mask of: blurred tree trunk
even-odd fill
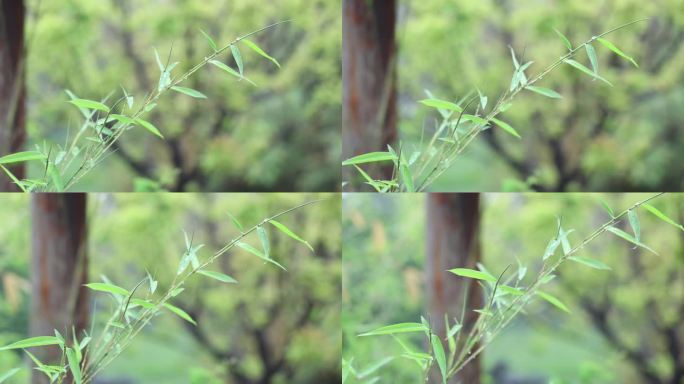
[[[426,243],[427,261],[426,265],[428,301],[431,326],[435,329],[437,335],[444,341],[446,332],[444,321],[444,313],[449,317],[449,325],[453,325],[453,318],[460,319],[463,303],[465,285],[472,280],[458,278],[445,270],[461,267],[474,268],[481,257],[479,237],[480,214],[479,209],[479,194],[462,193],[458,194],[449,194],[433,193],[428,195],[427,206],[427,230]],[[469,288],[463,332],[467,333],[478,316],[472,310],[482,307],[482,299],[478,286],[473,284]],[[480,383],[480,365],[479,358],[475,358],[457,377],[448,382],[475,384]],[[442,382],[436,364],[430,375],[430,383]]]
[[[25,138],[25,98],[24,53],[24,33],[25,9],[23,0],[1,0],[0,11],[0,156],[20,151],[23,146]],[[0,171],[0,191],[14,191],[18,190],[4,173]],[[19,164],[8,168],[19,179],[24,178],[24,164]]]
[[[30,330],[31,336],[53,335],[55,329],[65,336],[70,336],[73,325],[79,337],[88,324],[87,289],[83,285],[87,280],[87,257],[86,194],[34,194],[31,203],[32,225],[32,300]],[[35,349],[35,355],[43,362],[58,363],[62,352],[55,347]],[[43,374],[34,370],[32,384],[47,383]]]
[[[395,60],[396,54],[395,29],[397,8],[395,0],[343,0],[343,118],[343,158],[347,158],[367,152],[386,150],[386,146],[396,140],[396,81]],[[382,170],[384,178],[391,178],[391,168]]]

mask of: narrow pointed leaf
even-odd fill
[[[285,271],[287,271],[287,269],[279,263],[273,259],[265,256],[262,252],[250,245],[245,243],[239,242],[236,245],[243,249],[255,255],[260,258],[266,262],[271,263],[284,270]]]
[[[279,230],[288,236],[302,243],[308,247],[313,253],[315,251],[314,250],[310,244],[305,240],[296,234],[286,226],[283,224],[275,220],[269,220],[269,223],[276,227]]]
[[[225,283],[239,283],[235,279],[228,275],[218,272],[213,271],[199,270],[198,273],[214,279]]]
[[[598,61],[596,53],[594,47],[590,44],[585,44],[585,49],[587,53],[589,59],[594,73],[598,74],[599,71],[598,66]]]
[[[676,222],[670,218],[661,211],[649,204],[646,203],[641,206],[657,217],[663,221],[678,228],[683,231],[684,231],[684,226]]]
[[[233,224],[241,233],[244,232],[242,224],[229,212],[228,211],[228,216],[229,216]]]
[[[492,282],[496,282],[497,278],[488,273],[476,270],[464,268],[456,268],[448,270],[448,271],[459,276],[470,278]]]
[[[572,49],[572,45],[568,38],[562,33],[556,29],[554,28],[555,33],[560,37],[567,49],[571,51]]]
[[[8,164],[24,162],[34,160],[43,160],[47,157],[45,155],[39,152],[35,151],[26,151],[24,152],[19,152],[4,156],[0,158],[0,164]]]
[[[640,229],[640,225],[637,213],[634,209],[630,209],[629,211],[628,209],[628,219],[631,227],[635,236],[635,238],[638,242],[642,241],[640,239],[641,234]]]
[[[585,265],[595,269],[604,270],[612,270],[609,266],[602,262],[598,260],[590,258],[585,257],[573,256],[569,256],[568,259]]]
[[[408,323],[402,323],[394,324],[382,327],[376,329],[359,335],[360,336],[390,335],[391,334],[405,333],[424,332],[428,330],[428,329],[424,324],[407,322]]]
[[[547,293],[541,291],[537,291],[537,295],[538,295],[542,298],[556,307],[568,313],[572,313],[571,312],[568,307],[555,297]]]
[[[196,90],[190,88],[177,86],[172,86],[171,89],[177,92],[196,98],[206,99],[208,97],[207,96]]]
[[[520,139],[521,137],[515,129],[507,123],[504,122],[496,118],[491,118],[492,121],[498,126],[503,129],[508,133]]]
[[[631,62],[634,66],[638,68],[639,67],[635,60],[631,57],[627,55],[613,44],[613,43],[603,38],[598,38],[597,41],[598,41],[603,45],[621,57]]]
[[[432,335],[431,339],[432,349],[440,371],[442,379],[442,384],[446,384],[447,375],[447,371],[446,358],[444,348],[440,340],[436,335]]]
[[[91,283],[89,284],[85,284],[85,286],[93,290],[103,292],[110,293],[123,296],[128,296],[129,292],[125,289],[115,285],[106,283]]]
[[[371,152],[353,157],[342,162],[343,167],[344,166],[356,164],[369,163],[385,161],[393,161],[397,160],[397,156],[389,152]]]
[[[258,236],[260,240],[264,254],[266,258],[270,258],[270,243],[267,232],[261,225],[256,228]]]
[[[584,73],[592,77],[600,80],[606,83],[612,87],[612,83],[611,83],[606,79],[599,75],[593,72],[588,68],[580,63],[574,60],[570,59],[566,59],[565,62],[570,65],[574,67]]]
[[[252,50],[263,57],[273,62],[276,66],[280,68],[280,65],[278,61],[274,58],[269,55],[257,45],[253,42],[252,41],[247,39],[243,39],[241,42],[243,43]]]
[[[619,229],[618,228],[609,226],[606,229],[611,232],[620,237],[632,243],[637,246],[641,247],[657,255],[658,253],[646,245],[640,242],[630,234]]]
[[[235,45],[231,45],[231,51],[234,59],[237,65],[240,75],[243,75],[244,71],[243,62],[241,54],[238,47]]]
[[[424,105],[435,108],[455,111],[457,112],[461,112],[464,110],[457,105],[453,103],[438,99],[433,98],[429,99],[426,99],[418,101]]]
[[[164,307],[168,309],[183,319],[189,322],[194,325],[198,325],[197,324],[186,312],[179,308],[168,303],[164,303]]]
[[[91,100],[81,99],[75,99],[67,101],[70,103],[82,108],[99,110],[102,111],[106,112],[110,112],[110,108],[103,104],[99,102]]]
[[[81,384],[82,380],[81,372],[79,364],[80,363],[77,358],[75,351],[71,348],[66,348],[66,354],[67,358],[69,367],[72,374],[73,380],[75,384]]]
[[[603,208],[607,211],[611,218],[614,218],[615,216],[614,212],[612,209],[604,200],[600,200],[600,202]]]
[[[402,176],[402,180],[406,189],[406,191],[410,193],[415,191],[412,175],[410,170],[406,163],[402,163],[400,169],[401,174]]]
[[[213,39],[211,38],[209,34],[204,31],[205,30],[200,29],[200,31],[204,36],[207,40],[210,46],[213,50],[214,52],[218,51],[218,49],[217,45]]]
[[[136,124],[141,126],[153,134],[161,138],[161,139],[165,139],[164,138],[160,131],[151,123],[145,120],[139,118],[135,120]]]
[[[526,89],[542,95],[550,98],[561,99],[562,99],[562,95],[561,95],[557,92],[551,89],[535,86],[534,86],[529,85],[524,88]]]
[[[20,371],[20,368],[14,368],[10,370],[1,375],[0,376],[0,383],[2,383],[6,381]]]
[[[22,340],[16,342],[0,348],[0,350],[22,349],[27,348],[42,346],[55,345],[59,345],[63,342],[60,339],[54,336],[39,336],[37,337],[29,338]]]

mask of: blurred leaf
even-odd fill
[[[227,213],[231,220],[234,226],[242,233],[244,232],[242,224],[229,212],[227,212]]]
[[[542,298],[556,307],[568,313],[572,313],[571,312],[568,307],[555,297],[547,293],[540,291],[535,292]]]
[[[562,95],[561,95],[555,91],[550,89],[541,87],[528,85],[524,88],[526,89],[542,95],[550,98],[561,99],[562,99]]]
[[[615,227],[610,226],[606,228],[606,229],[611,232],[624,239],[638,246],[648,250],[653,253],[657,255],[658,253],[646,245],[638,241],[631,235]]]
[[[244,72],[243,63],[242,59],[241,54],[237,45],[231,45],[231,52],[236,63],[239,71],[239,74],[242,76]]]
[[[196,326],[197,324],[186,312],[179,308],[169,303],[165,303],[162,305],[183,319],[191,323]]]
[[[21,349],[33,347],[53,345],[59,345],[63,342],[58,338],[54,336],[39,336],[25,339],[8,345],[0,348],[0,352],[2,350]]]
[[[572,45],[567,37],[562,33],[556,29],[554,28],[555,33],[560,37],[567,49],[571,51],[572,49]]]
[[[269,222],[279,230],[290,237],[304,244],[313,252],[314,252],[314,250],[312,246],[305,240],[296,234],[283,224],[275,220],[269,220]]]
[[[585,257],[573,256],[569,256],[568,259],[585,265],[595,269],[604,270],[612,270],[609,266],[602,262],[598,260],[590,258]]]
[[[496,118],[492,117],[491,120],[508,133],[520,139],[521,137],[514,128],[507,123],[504,122]]]
[[[34,160],[43,160],[47,157],[45,155],[39,152],[33,151],[26,151],[24,152],[19,152],[4,156],[0,158],[0,164],[9,164],[29,161]]]
[[[585,44],[585,49],[587,53],[589,59],[594,73],[598,74],[599,71],[598,66],[598,61],[594,47],[590,44]]]
[[[255,52],[265,58],[273,62],[276,66],[280,68],[280,65],[278,61],[274,58],[269,55],[253,42],[247,39],[243,39],[241,42],[243,43]]]
[[[419,102],[427,106],[440,109],[450,110],[462,113],[463,109],[457,105],[453,103],[438,99],[432,98],[428,99],[420,100]]]
[[[443,346],[439,339],[436,335],[432,335],[430,338],[434,355],[439,367],[442,379],[442,383],[446,384],[447,374],[446,358]]]
[[[161,139],[165,139],[164,138],[160,131],[151,123],[145,120],[139,118],[134,121],[136,124],[141,126],[153,134],[161,138]]]
[[[270,243],[267,232],[263,226],[259,225],[256,229],[259,238],[266,258],[270,258]]]
[[[667,216],[661,211],[649,204],[645,203],[641,206],[663,221],[676,227],[683,231],[684,231],[684,226],[676,222]]]
[[[85,284],[85,286],[93,290],[102,292],[111,293],[117,295],[124,296],[128,296],[129,292],[125,289],[115,285],[107,283],[91,283],[89,284]]]
[[[598,79],[606,83],[612,87],[612,83],[611,83],[607,80],[601,76],[593,72],[585,66],[578,62],[574,60],[570,59],[565,59],[565,62],[570,65],[576,68],[586,74],[596,79]]]
[[[15,368],[8,371],[1,375],[0,376],[0,383],[2,383],[6,381],[11,377],[20,371],[20,368]]]
[[[627,213],[629,222],[635,236],[636,242],[640,242],[641,231],[640,226],[639,219],[635,210],[634,209],[630,209]]]
[[[172,86],[171,89],[189,96],[196,98],[206,99],[208,97],[207,96],[196,90],[190,88],[177,86]]]
[[[238,283],[238,281],[233,278],[232,277],[222,273],[218,272],[202,270],[199,270],[198,273],[209,277],[222,282],[227,283]]]
[[[218,49],[217,45],[210,35],[203,30],[201,29],[198,30],[204,35],[204,36],[207,40],[210,46],[213,50],[214,52],[218,51]]]
[[[614,45],[614,44],[607,40],[603,38],[597,38],[597,42],[598,41],[606,47],[618,55],[631,62],[634,66],[638,68],[639,67],[635,60],[631,57],[627,55]]]
[[[357,335],[361,337],[364,336],[387,335],[393,334],[404,333],[425,332],[430,329],[423,324],[411,322],[405,323],[399,323],[386,326],[378,328],[369,332],[364,333]]]
[[[411,172],[407,164],[403,163],[402,163],[400,167],[401,175],[402,175],[402,179],[406,188],[406,192],[415,192],[415,189]]]
[[[81,384],[82,381],[81,372],[79,365],[79,361],[76,356],[75,351],[71,348],[66,348],[66,354],[71,373],[72,373],[73,380],[75,384]]]
[[[488,273],[471,269],[461,268],[456,268],[448,270],[448,271],[459,276],[493,282],[493,283],[497,281],[497,278]]]
[[[208,62],[231,75],[236,77],[241,80],[243,79],[245,80],[254,86],[256,86],[256,84],[247,78],[240,74],[230,67],[222,62],[221,62],[217,60],[211,60]]]
[[[98,110],[103,111],[108,113],[110,112],[110,108],[103,104],[99,102],[91,100],[81,99],[75,99],[67,101],[70,103],[82,108]]]
[[[397,160],[397,156],[389,152],[370,152],[364,154],[353,157],[342,162],[342,165],[345,166],[355,164],[370,163],[374,162],[389,161],[393,161]]]

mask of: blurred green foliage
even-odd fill
[[[531,92],[523,92],[502,117],[523,135],[522,142],[496,129],[487,130],[434,185],[431,190],[458,191],[518,191],[526,189],[604,191],[682,190],[684,171],[679,155],[684,148],[684,137],[680,133],[684,115],[684,63],[684,8],[679,0],[659,0],[645,3],[637,0],[583,1],[572,0],[523,2],[505,0],[483,1],[450,1],[401,1],[398,32],[399,44],[400,133],[408,143],[418,143],[422,129],[432,130],[438,117],[433,109],[422,107],[415,101],[425,97],[424,89],[445,100],[459,100],[477,87],[493,102],[508,87],[514,70],[508,45],[515,49],[519,59],[535,61],[528,73],[535,74],[558,59],[566,49],[552,28],[565,33],[575,46],[595,35],[630,21],[646,17],[651,19],[606,36],[641,65],[637,69],[599,44],[595,44],[599,59],[599,72],[613,83],[614,87],[595,81],[568,65],[561,66],[538,84],[563,94],[563,100],[549,99]],[[589,65],[585,52],[580,52],[577,60]]]
[[[122,86],[139,100],[158,83],[159,73],[154,54],[155,47],[165,61],[172,47],[171,61],[180,61],[175,74],[185,72],[212,51],[199,29],[206,30],[221,46],[238,37],[283,19],[290,21],[254,36],[253,40],[282,64],[281,69],[244,47],[245,75],[259,85],[254,87],[215,68],[204,68],[183,85],[197,89],[208,96],[209,100],[198,100],[179,94],[166,94],[149,118],[166,136],[165,142],[140,129],[126,135],[119,150],[78,186],[80,190],[115,191],[150,188],[150,178],[166,189],[236,191],[240,190],[307,191],[332,191],[339,188],[340,141],[339,136],[341,81],[339,57],[341,34],[338,1],[281,0],[265,6],[261,3],[245,0],[227,2],[218,0],[135,1],[129,0],[28,0],[30,10],[28,72],[29,105],[28,126],[30,146],[48,139],[60,144],[81,125],[78,110],[66,103],[66,88],[80,97],[98,100]],[[223,59],[230,65],[236,66],[228,52]],[[36,167],[32,173],[43,172]]]
[[[579,254],[604,261],[613,271],[598,271],[570,261],[565,264],[550,291],[568,305],[573,313],[568,315],[543,302],[536,302],[493,342],[484,354],[484,369],[489,377],[484,382],[496,383],[492,377],[495,371],[508,379],[545,380],[556,379],[556,383],[642,383],[634,364],[627,358],[627,349],[619,348],[607,341],[585,306],[593,305],[608,318],[608,326],[625,344],[626,348],[646,351],[648,364],[662,378],[672,374],[672,362],[660,328],[673,327],[682,333],[684,293],[684,234],[641,209],[642,240],[657,250],[659,255],[643,253],[612,234],[606,233]],[[395,360],[377,371],[383,382],[414,382],[420,379],[420,369],[400,357],[402,350],[390,337],[358,338],[357,334],[391,323],[417,321],[425,311],[424,283],[425,241],[424,197],[420,195],[390,196],[347,194],[343,201],[343,357],[348,360],[354,358],[354,366],[361,371],[388,356],[395,356]],[[576,229],[569,238],[574,245],[610,218],[599,203],[603,199],[617,212],[648,196],[641,194],[487,194],[483,196],[481,238],[483,260],[488,269],[498,274],[509,265],[517,269],[517,259],[528,266],[527,284],[534,275],[549,240],[556,235],[556,215],[563,216],[564,227]],[[684,221],[684,195],[666,195],[655,200],[653,205],[680,222]],[[412,340],[418,348],[424,349],[423,339]]]
[[[199,252],[200,260],[208,257],[238,234],[226,212],[233,214],[248,228],[264,218],[301,203],[321,198],[325,200],[282,217],[280,221],[311,243],[316,253],[272,227],[268,227],[273,257],[287,268],[286,273],[240,249],[232,250],[219,259],[210,269],[229,274],[238,280],[238,285],[226,285],[198,275],[192,278],[185,291],[172,302],[192,315],[200,325],[194,328],[171,313],[156,319],[121,357],[100,376],[107,380],[127,380],[138,383],[314,383],[327,382],[340,376],[340,282],[341,278],[340,241],[340,199],[331,194],[89,194],[89,229],[90,281],[98,281],[104,275],[118,285],[130,288],[149,271],[159,280],[159,290],[167,289],[176,274],[178,263],[185,248],[182,230],[194,235],[194,244],[206,244]],[[0,277],[15,271],[26,280],[30,261],[28,197],[3,195],[0,199],[2,217],[17,223],[16,228],[5,226],[0,234],[0,256],[4,256]],[[0,300],[0,338],[7,341],[25,337],[29,291],[22,293],[22,311],[12,313],[7,311],[10,301],[4,290]],[[94,294],[94,318],[98,323],[106,321],[112,302],[107,295]],[[246,242],[260,246],[255,233],[246,238]],[[0,368],[5,368],[5,351]],[[6,364],[19,365],[18,359]]]

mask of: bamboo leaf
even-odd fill
[[[103,111],[108,113],[110,112],[110,108],[103,104],[99,102],[91,100],[81,99],[75,99],[67,101],[70,103],[82,108],[98,110]]]
[[[102,292],[111,293],[117,295],[124,296],[128,296],[129,292],[125,289],[115,285],[107,283],[91,283],[89,284],[85,284],[85,286],[93,290]]]
[[[590,258],[585,257],[573,256],[569,256],[568,259],[585,265],[595,269],[604,270],[612,270],[609,266],[602,262],[598,260]]]
[[[446,101],[433,98],[421,100],[419,102],[424,105],[435,108],[455,111],[461,113],[463,109],[457,105],[453,103]]]
[[[0,350],[22,349],[41,346],[55,345],[59,345],[63,344],[62,340],[57,337],[53,336],[38,336],[21,340],[3,347],[0,347]]]
[[[520,296],[524,294],[524,291],[518,288],[513,287],[506,285],[499,285],[498,288],[499,289],[503,292],[517,296]]]
[[[23,191],[21,192],[27,192],[27,190],[23,182],[20,181],[11,171],[1,164],[0,163],[0,167],[8,176],[14,183],[18,187]]]
[[[274,58],[269,55],[257,45],[253,42],[252,41],[247,39],[243,39],[241,42],[258,54],[267,59],[273,62],[276,66],[280,68],[280,65],[278,61]]]
[[[369,163],[385,161],[397,161],[397,156],[389,152],[370,152],[364,154],[353,157],[342,162],[343,167],[344,166],[356,164]]]
[[[447,371],[446,358],[444,348],[440,340],[436,335],[432,335],[431,338],[432,349],[440,371],[442,379],[442,384],[446,384],[447,376]]]
[[[267,258],[262,252],[250,245],[242,242],[237,242],[236,245],[260,258],[266,262],[271,263],[282,269],[286,272],[286,268],[284,267],[276,261],[271,258]]]
[[[627,55],[613,44],[613,43],[603,38],[598,38],[597,41],[598,41],[603,45],[621,57],[631,62],[634,66],[638,68],[639,67],[635,60],[631,57]]]
[[[637,246],[641,247],[657,255],[658,255],[658,253],[646,245],[640,242],[635,238],[631,235],[615,227],[610,226],[606,228],[606,229],[611,232],[620,237],[632,243]]]
[[[628,220],[633,231],[637,242],[640,242],[640,238],[641,234],[640,229],[640,225],[637,213],[634,209],[630,209],[629,211],[628,209]]]
[[[75,384],[81,384],[82,380],[81,372],[79,364],[80,363],[76,355],[75,351],[71,348],[66,348],[66,354],[70,370],[72,374],[73,380]]]
[[[520,139],[521,137],[514,128],[507,123],[504,122],[496,118],[491,117],[493,118],[490,119],[498,126],[505,130],[508,133]]]
[[[537,295],[538,295],[542,298],[556,307],[568,313],[572,313],[571,312],[568,307],[555,297],[547,293],[541,291],[537,291]]]
[[[676,222],[670,218],[661,211],[649,204],[646,203],[641,206],[657,217],[663,221],[678,228],[683,231],[684,231],[684,226]]]
[[[270,258],[270,243],[267,232],[263,226],[259,225],[256,229],[259,238],[264,252],[264,256],[267,258]]]
[[[218,49],[217,45],[214,40],[210,37],[210,35],[203,30],[201,29],[198,30],[204,35],[204,36],[207,40],[210,46],[213,50],[214,52],[218,51]]]
[[[599,75],[593,72],[588,68],[580,63],[574,60],[570,59],[565,59],[564,61],[568,64],[574,67],[584,73],[596,79],[598,79],[606,83],[612,87],[612,83],[611,83],[606,79]]]
[[[365,336],[386,335],[404,333],[424,332],[430,330],[424,324],[411,322],[403,323],[394,324],[382,327],[376,329],[359,335],[361,337]]]
[[[196,90],[190,88],[177,86],[172,86],[171,89],[177,92],[196,98],[206,99],[208,97],[207,96]]]
[[[64,183],[61,174],[60,175],[58,168],[53,164],[55,163],[50,162],[47,169],[50,177],[52,181],[55,188],[56,192],[63,192],[64,190]]]
[[[585,49],[589,58],[593,71],[596,75],[599,72],[598,61],[595,49],[594,48],[591,44],[585,44]]]
[[[526,89],[542,95],[550,98],[561,99],[562,99],[562,95],[551,89],[529,85],[524,88]]]
[[[10,370],[1,375],[0,376],[0,383],[2,383],[6,381],[20,371],[20,368],[14,368]]]
[[[283,224],[275,220],[269,220],[269,223],[288,236],[302,243],[308,247],[313,253],[314,251],[313,247],[309,244],[309,242],[305,240],[296,234],[286,226]]]
[[[614,212],[612,209],[604,200],[600,200],[600,202],[603,208],[607,211],[611,218],[614,218],[615,216]]]
[[[199,270],[198,273],[214,279],[225,283],[233,283],[237,284],[239,282],[233,278],[232,277],[222,273],[218,272],[202,270]]]
[[[243,62],[241,54],[237,45],[231,45],[231,52],[236,63],[239,71],[239,74],[242,76],[244,72]]]
[[[498,279],[492,275],[488,273],[476,270],[464,268],[456,268],[448,270],[448,271],[459,276],[476,279],[495,283]]]
[[[197,324],[186,312],[179,308],[169,303],[164,303],[163,305],[172,312],[174,313],[183,319],[187,321],[196,326]]]
[[[460,116],[461,120],[468,121],[470,121],[476,124],[481,125],[485,125],[489,122],[488,121],[478,116],[476,116],[468,114],[463,114]]]
[[[208,62],[231,75],[236,77],[241,80],[243,79],[248,82],[254,86],[258,86],[256,84],[247,78],[243,76],[230,67],[223,63],[217,60],[211,60]]]
[[[231,220],[234,226],[242,233],[244,232],[242,224],[229,212],[227,213]]]
[[[139,118],[135,120],[136,124],[141,126],[153,134],[161,138],[161,139],[165,139],[164,138],[160,131],[151,123],[145,120]]]
[[[560,37],[567,49],[571,51],[573,49],[572,46],[572,45],[568,38],[562,33],[556,29],[554,28],[555,33]]]
[[[400,167],[400,171],[402,176],[402,179],[406,188],[406,191],[410,193],[415,191],[412,175],[410,170],[407,164],[406,163],[402,163]]]
[[[19,152],[4,156],[0,158],[0,164],[8,164],[24,162],[34,160],[43,160],[47,157],[45,155],[39,152],[35,151],[26,151],[24,152]]]

